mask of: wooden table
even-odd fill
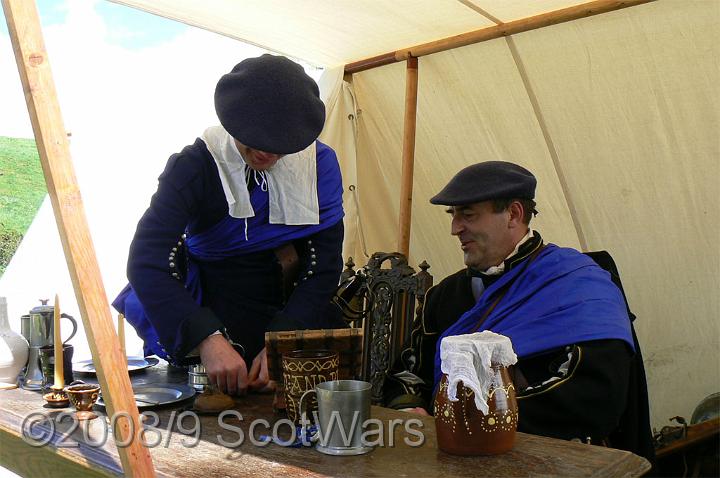
[[[384,445],[363,456],[341,457],[323,455],[311,448],[288,448],[273,444],[263,447],[253,445],[248,438],[251,421],[259,418],[266,419],[271,427],[279,418],[271,410],[272,395],[250,395],[236,400],[236,408],[242,416],[242,422],[233,417],[224,417],[224,428],[219,425],[217,416],[199,416],[201,432],[198,440],[178,431],[177,418],[187,403],[155,409],[161,422],[147,432],[147,441],[160,443],[150,449],[157,476],[203,478],[229,476],[273,477],[282,476],[309,477],[322,476],[403,477],[548,476],[640,476],[651,468],[645,459],[628,452],[519,433],[513,451],[502,455],[486,457],[461,457],[449,455],[437,450],[434,419],[374,406],[371,415],[384,423]],[[74,422],[66,416],[58,423],[59,413],[73,411],[46,409],[39,393],[17,389],[0,391],[0,465],[24,476],[116,476],[122,473],[116,445],[112,439],[101,440],[110,420],[105,414],[68,434]],[[46,446],[32,447],[22,439],[22,423],[31,413],[40,413],[50,418],[32,428],[35,433],[50,430],[49,419],[55,419],[55,432]],[[180,383],[187,381],[184,370],[158,366],[133,376],[133,384]],[[390,446],[390,421],[417,418],[421,424],[411,428],[424,434],[423,446],[408,446],[404,439],[416,444],[419,438],[408,433],[402,425],[396,427],[392,436],[394,443]],[[245,437],[244,444],[234,448],[223,446],[219,441],[234,442],[240,436],[228,426],[241,428]],[[195,418],[187,413],[183,422],[185,429],[193,428]],[[271,434],[273,430],[258,426],[255,435]]]

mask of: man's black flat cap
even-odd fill
[[[266,54],[259,57],[246,59],[239,63],[228,73],[221,77],[216,87],[214,99],[216,112],[221,124],[230,135],[248,147],[269,153],[288,154],[303,150],[316,140],[323,128],[325,119],[325,107],[319,96],[318,86],[312,78],[308,76],[300,65],[285,57]]]
[[[516,164],[502,161],[487,161],[468,166],[456,174],[450,181],[437,195],[430,199],[431,204],[453,206],[466,205],[494,199],[507,199],[511,198],[526,199],[534,199],[536,184],[536,179],[530,171]]]

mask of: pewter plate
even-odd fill
[[[156,365],[159,363],[159,359],[155,357],[127,357],[128,367],[128,372],[133,372],[143,370]],[[86,361],[73,362],[73,372],[78,373],[96,374],[96,369],[92,360],[84,360]]]
[[[194,396],[196,392],[194,388],[188,386],[183,384],[174,384],[169,383],[165,384],[140,385],[133,387],[134,396],[138,409],[144,409],[167,405],[185,400]],[[97,401],[97,405],[104,407],[105,405],[101,396]]]

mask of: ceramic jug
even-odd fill
[[[29,344],[22,335],[11,330],[9,324],[7,309],[7,302],[5,297],[0,297],[0,382],[15,384],[22,368],[27,364]]]
[[[492,368],[492,381],[488,393],[488,404],[489,410],[486,415],[476,408],[474,400],[474,391],[459,384],[457,390],[457,401],[450,401],[447,394],[448,384],[447,374],[443,374],[435,399],[434,412],[438,445],[440,449],[448,453],[459,455],[490,455],[503,453],[513,448],[518,421],[518,411],[514,386],[511,381],[506,367],[494,364]]]
[[[515,390],[506,367],[516,363],[517,359],[509,338],[489,331],[477,333],[443,338],[440,349],[442,375],[435,395],[434,410],[438,447],[443,451],[457,455],[492,455],[506,452],[513,448],[518,421],[518,411]]]

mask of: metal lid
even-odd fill
[[[207,373],[205,368],[203,364],[194,364],[189,366],[189,373],[194,374],[205,374]]]
[[[49,299],[39,299],[42,305],[39,305],[30,310],[30,314],[46,314],[50,313],[50,314],[54,313],[54,306],[48,305]]]

